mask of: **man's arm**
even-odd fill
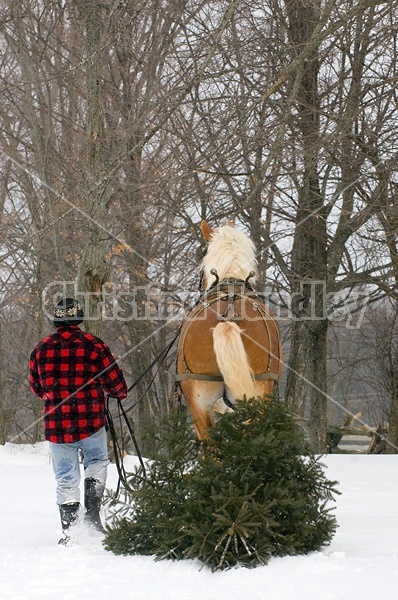
[[[37,363],[36,358],[35,351],[33,351],[30,356],[29,365],[29,383],[31,391],[36,395],[41,398],[43,398],[43,388],[42,388],[37,368]]]
[[[127,397],[127,385],[122,372],[109,348],[105,344],[101,355],[100,374],[99,380],[103,388],[110,396],[119,398],[121,400]]]

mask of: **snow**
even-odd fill
[[[5,600],[58,600],[128,598],[140,600],[373,600],[378,597],[388,600],[396,600],[398,592],[398,455],[330,455],[323,458],[327,477],[340,482],[338,488],[343,494],[337,498],[336,513],[339,527],[331,545],[318,552],[303,556],[272,559],[268,565],[254,569],[239,568],[213,573],[196,561],[154,561],[151,557],[114,555],[103,548],[100,537],[91,537],[81,530],[79,545],[68,547],[57,546],[60,530],[58,509],[55,503],[55,485],[47,443],[34,446],[0,445],[0,599]],[[108,487],[115,488],[117,481],[116,469],[112,464],[109,469]],[[135,459],[127,456],[125,467],[131,470]]]

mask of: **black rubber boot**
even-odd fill
[[[77,522],[80,505],[79,503],[72,503],[68,504],[63,504],[59,506],[63,536],[58,543],[61,545],[67,545],[70,541],[70,528]]]
[[[84,486],[85,488],[85,505],[86,511],[84,519],[87,524],[94,529],[100,531],[104,531],[100,517],[100,508],[105,487],[104,483],[93,478],[86,478]]]

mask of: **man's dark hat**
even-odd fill
[[[84,319],[84,314],[82,309],[79,303],[76,299],[72,298],[62,298],[54,307],[54,317],[53,322],[55,327],[73,325],[78,325],[82,323]]]

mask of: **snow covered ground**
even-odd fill
[[[338,497],[336,513],[339,528],[331,545],[322,551],[305,556],[272,559],[267,566],[250,570],[242,568],[212,573],[197,561],[156,562],[149,557],[133,556],[116,556],[104,550],[100,539],[91,537],[82,532],[80,544],[69,548],[56,545],[60,532],[58,508],[55,503],[55,486],[47,446],[45,442],[34,447],[9,444],[0,447],[0,600],[78,600],[108,600],[112,598],[142,600],[373,600],[395,600],[398,596],[398,456],[350,455],[332,455],[324,458],[328,478],[338,480],[342,495]],[[114,487],[118,478],[113,464],[109,471],[109,487]],[[126,460],[126,468],[135,463],[132,457]]]

